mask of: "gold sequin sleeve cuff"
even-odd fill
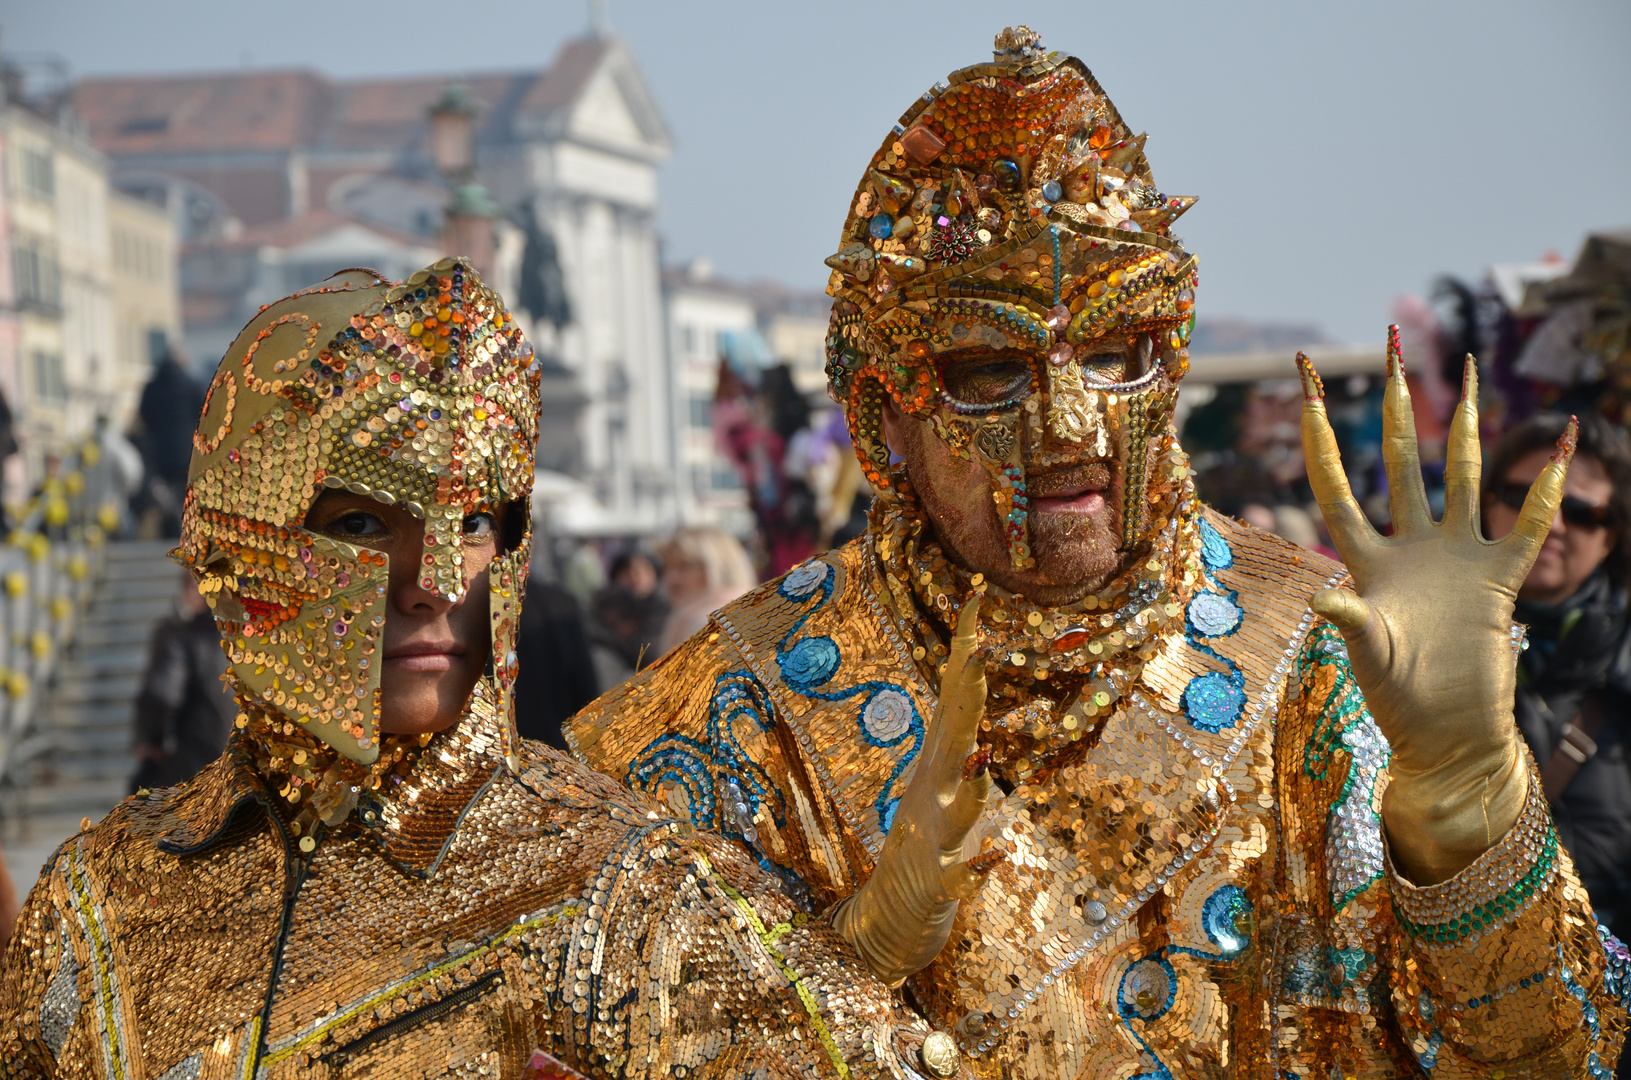
[[[1421,1066],[1435,1077],[1610,1076],[1624,1033],[1624,1013],[1604,988],[1604,953],[1586,895],[1557,836],[1531,761],[1531,784],[1520,818],[1507,835],[1455,877],[1431,887],[1414,886],[1388,861],[1388,876],[1399,947],[1393,951],[1392,995],[1405,1039]]]

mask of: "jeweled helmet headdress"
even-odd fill
[[[851,206],[827,291],[835,298],[827,348],[829,391],[843,406],[867,477],[881,490],[889,485],[889,453],[880,431],[884,394],[913,416],[934,420],[936,433],[962,455],[976,457],[987,467],[1015,566],[1031,566],[1024,459],[1025,442],[1051,436],[1121,463],[1123,488],[1123,547],[1136,546],[1156,520],[1146,494],[1149,440],[1163,435],[1186,363],[1197,263],[1170,234],[1170,225],[1195,200],[1162,195],[1155,187],[1140,135],[1134,137],[1085,65],[1077,58],[1044,52],[1037,34],[1022,26],[998,34],[993,62],[957,70],[910,107],[876,153]],[[968,400],[946,381],[945,357],[983,346],[1032,356],[1033,379],[994,399]],[[1151,362],[1134,378],[1106,375],[1094,361],[1108,338],[1145,350]],[[941,407],[956,415],[942,422]]]
[[[367,765],[379,757],[378,695],[388,573],[387,556],[306,530],[306,515],[324,488],[340,488],[406,507],[426,522],[420,585],[454,601],[464,595],[463,522],[468,514],[517,501],[512,518],[525,530],[537,432],[538,378],[530,347],[500,298],[463,259],[445,259],[395,285],[366,270],[347,271],[263,309],[228,349],[210,385],[194,444],[177,557],[197,575],[218,621],[241,704],[282,718],[353,761]],[[529,551],[525,532],[517,546],[492,564],[493,696],[506,718],[514,672],[513,640]]]

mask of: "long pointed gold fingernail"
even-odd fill
[[[1400,343],[1400,328],[1398,324],[1391,324],[1388,328],[1387,356],[1388,362],[1388,378],[1403,377],[1404,373],[1404,368]]]
[[[1578,420],[1572,414],[1564,432],[1558,440],[1556,449],[1551,458],[1552,462],[1567,466],[1571,462],[1576,450],[1578,438]]]
[[[1476,358],[1469,352],[1465,358],[1461,398],[1461,402],[1476,404],[1478,395],[1478,382]]]
[[[1324,392],[1323,383],[1308,357],[1304,352],[1300,351],[1296,355],[1296,362],[1298,371],[1302,384],[1305,400],[1311,402],[1323,401]]]

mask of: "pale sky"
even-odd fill
[[[610,0],[610,24],[631,46],[676,137],[676,153],[661,171],[662,227],[671,261],[706,254],[730,278],[773,277],[801,287],[821,288],[846,205],[870,153],[909,103],[952,69],[989,59],[991,37],[1008,22],[1028,22],[1050,47],[1082,56],[1135,130],[1147,130],[1155,179],[1164,192],[1201,197],[1176,230],[1200,257],[1202,314],[1317,323],[1339,340],[1380,343],[1393,295],[1426,291],[1437,274],[1479,275],[1488,263],[1532,260],[1552,250],[1572,258],[1587,230],[1631,224],[1631,5],[1621,0],[1506,0],[1109,4],[1039,0],[934,0],[920,3]],[[0,49],[61,54],[76,75],[300,66],[342,76],[531,68],[547,63],[563,38],[584,32],[589,17],[583,0],[395,0],[391,3],[302,0],[0,0]]]

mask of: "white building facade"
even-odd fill
[[[150,349],[132,347],[136,339],[169,338],[178,330],[179,306],[175,271],[175,233],[168,217],[153,208],[134,204],[110,186],[108,162],[82,133],[71,110],[9,101],[0,104],[0,169],[6,188],[4,224],[9,299],[14,310],[13,342],[0,366],[0,385],[10,405],[28,477],[37,477],[44,458],[60,451],[68,440],[88,433],[99,416],[122,428],[129,424],[150,369]],[[13,482],[27,480],[14,469]]]
[[[99,148],[112,159],[120,183],[163,199],[187,234],[184,310],[195,367],[207,367],[260,303],[278,267],[307,271],[315,280],[349,264],[340,251],[374,239],[385,262],[420,241],[435,250],[450,197],[432,159],[428,113],[456,85],[475,108],[475,174],[504,214],[497,284],[543,354],[568,371],[576,386],[561,389],[574,408],[546,412],[553,424],[571,424],[581,448],[572,470],[600,503],[605,532],[659,532],[678,519],[678,499],[657,230],[657,166],[672,150],[672,138],[630,52],[618,38],[599,31],[566,43],[548,67],[539,70],[351,82],[299,71],[85,80],[72,94]],[[551,245],[570,319],[527,317],[527,283],[507,271],[525,262],[520,246],[529,235]]]

